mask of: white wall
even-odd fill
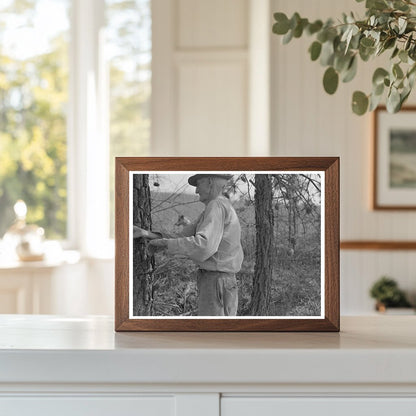
[[[352,92],[356,90],[371,91],[371,78],[373,70],[382,63],[382,58],[370,63],[359,63],[358,77],[348,84],[341,84],[333,97],[323,92],[322,77],[325,69],[315,62],[311,62],[307,50],[312,41],[309,37],[292,40],[289,45],[281,45],[281,37],[272,36],[272,127],[272,154],[282,156],[341,156],[341,240],[416,240],[416,212],[394,212],[372,211],[370,205],[372,169],[372,123],[370,114],[360,117],[353,114],[350,108]],[[404,288],[416,295],[415,252],[357,251],[341,251],[341,308],[343,314],[366,313],[372,311],[372,302],[367,295],[372,282],[385,273],[397,279]],[[357,11],[359,16],[364,16],[363,5],[350,0],[272,0],[272,12],[281,11],[291,15],[295,11],[310,19],[342,16],[342,12]],[[408,102],[415,102],[415,94]]]
[[[359,76],[349,84],[341,84],[335,96],[328,96],[323,90],[321,81],[324,70],[319,64],[310,62],[307,50],[312,40],[308,38],[295,39],[288,45],[282,45],[278,36],[260,34],[266,24],[272,25],[272,11],[283,11],[289,14],[295,11],[312,19],[340,16],[343,11],[362,10],[362,5],[350,0],[269,0],[230,0],[154,0],[153,123],[153,155],[208,156],[238,156],[254,154],[266,154],[270,146],[270,155],[287,156],[341,156],[341,240],[415,240],[416,212],[375,212],[370,209],[371,181],[371,115],[359,117],[352,114],[350,106],[352,92],[357,89],[370,91],[372,71],[378,63],[359,64]],[[371,312],[373,303],[367,294],[372,282],[385,273],[396,278],[404,289],[416,296],[415,252],[341,251],[341,314],[362,314]],[[101,265],[97,261],[89,271],[89,293],[95,293],[101,303],[94,303],[90,313],[112,313],[113,285],[113,266],[107,263]],[[265,145],[264,137],[270,133],[270,143]]]
[[[152,100],[152,155],[209,156],[245,156],[249,148],[249,95],[251,82],[249,76],[250,37],[249,24],[250,0],[153,0],[153,48],[152,77],[153,81]],[[268,5],[268,0],[256,0],[258,4]]]

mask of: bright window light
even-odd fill
[[[43,227],[48,238],[67,238],[67,120],[68,82],[69,65],[68,61],[70,0],[34,0],[30,1],[2,0],[0,7],[0,215],[0,239],[14,220],[13,207],[17,200],[23,199],[27,205],[27,221]]]
[[[110,159],[110,192],[109,196],[110,206],[110,236],[114,237],[114,156],[145,156],[149,154],[150,136],[151,59],[152,55],[151,30],[151,0],[106,0],[107,39],[106,48],[109,70],[110,129],[109,133],[110,139],[109,153]]]
[[[15,219],[13,205],[20,199],[27,204],[27,222],[44,227],[47,239],[67,240],[66,247],[80,249],[85,255],[95,255],[91,248],[102,254],[101,245],[114,236],[114,156],[145,156],[149,154],[150,139],[151,53],[151,0],[2,0],[0,6],[0,239]]]

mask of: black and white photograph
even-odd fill
[[[325,318],[324,293],[325,289],[324,278],[324,195],[325,173],[321,171],[221,172],[141,172],[130,172],[129,180],[130,216],[129,221],[130,235],[129,312],[130,318],[251,318]]]

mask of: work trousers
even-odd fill
[[[204,270],[199,269],[197,273],[197,285],[199,294],[198,301],[198,316],[236,316],[238,304],[238,289],[236,277],[234,273],[230,273]]]

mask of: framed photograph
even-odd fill
[[[115,331],[339,331],[339,157],[269,158],[133,158],[116,158],[115,289]]]
[[[412,210],[416,208],[416,107],[405,107],[399,113],[393,114],[388,113],[385,107],[380,107],[374,111],[374,161],[373,190],[373,208],[377,210]]]

